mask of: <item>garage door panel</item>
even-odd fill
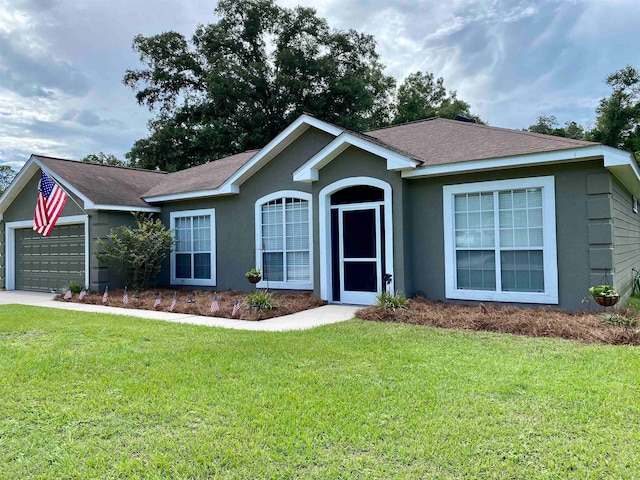
[[[42,237],[31,229],[15,229],[15,248],[16,278],[15,285],[17,289],[47,291],[53,288],[63,288],[74,282],[83,284],[85,280],[85,249],[84,224],[56,226],[49,237]]]

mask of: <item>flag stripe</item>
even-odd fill
[[[39,192],[36,206],[34,214],[34,222],[33,229],[38,233],[44,236],[49,236],[62,212],[66,204],[67,198],[66,192],[54,182],[51,178],[41,171],[41,177],[38,188]]]

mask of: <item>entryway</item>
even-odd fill
[[[391,212],[391,190],[389,185],[379,180],[363,177],[340,180],[322,190],[320,196],[320,210],[321,266],[326,265],[326,276],[321,267],[321,297],[335,303],[369,305],[375,302],[376,297],[385,287],[385,275],[393,276]],[[321,224],[324,217],[327,224]]]

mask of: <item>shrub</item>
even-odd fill
[[[69,285],[69,291],[70,289],[73,294],[79,294],[82,290],[84,288],[82,284],[75,282],[71,282]]]
[[[115,229],[111,229],[106,241],[98,239],[99,246],[104,250],[96,255],[99,261],[106,263],[110,267],[122,273],[128,285],[134,288],[147,289],[154,283],[160,270],[162,261],[167,257],[174,242],[171,232],[159,219],[153,219],[151,214],[134,213],[136,227],[122,226]]]
[[[258,290],[257,292],[251,293],[246,296],[246,301],[248,308],[256,308],[260,310],[268,310],[275,309],[277,306],[274,296],[267,290]]]
[[[384,291],[376,296],[376,301],[375,305],[382,308],[387,309],[404,309],[408,308],[408,299],[403,295],[399,293],[395,292],[388,291]]]
[[[603,322],[607,324],[628,327],[633,327],[637,326],[637,319],[630,317],[617,313],[610,314],[603,314]]]

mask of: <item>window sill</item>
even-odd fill
[[[507,292],[463,290],[446,291],[446,299],[481,301],[498,302],[521,303],[548,304],[558,304],[558,296],[557,292]]]
[[[267,281],[263,280],[255,284],[256,288],[271,289],[301,290],[313,290],[313,284],[310,282],[294,282],[272,281]]]
[[[172,278],[170,284],[180,286],[201,286],[216,287],[216,282],[212,279],[178,279]]]

